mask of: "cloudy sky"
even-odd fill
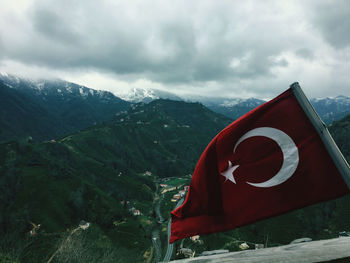
[[[122,95],[132,88],[155,88],[172,92],[180,95],[197,94],[209,96],[272,98],[282,92],[293,82],[298,81],[308,96],[313,97],[336,96],[340,94],[350,96],[350,0],[280,1],[189,0],[177,1],[130,0],[126,1],[103,0],[0,0],[0,71],[27,77],[61,78],[97,89],[106,89]]]

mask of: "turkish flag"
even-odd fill
[[[227,230],[315,203],[344,195],[349,192],[349,167],[331,138],[327,130],[318,118],[296,82],[289,89],[274,99],[253,110],[240,118],[224,129],[212,140],[203,153],[195,169],[187,196],[184,204],[172,212],[171,236],[170,243],[182,238],[201,234],[205,234]]]

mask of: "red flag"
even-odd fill
[[[170,243],[185,237],[227,230],[318,202],[338,197],[348,193],[350,185],[350,169],[325,127],[299,87],[298,83],[294,83],[289,89],[274,99],[253,110],[237,120],[223,130],[212,140],[203,153],[195,169],[187,196],[184,204],[172,212],[171,236]]]

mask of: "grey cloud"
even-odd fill
[[[326,5],[319,5],[318,1],[310,5],[314,17],[298,12],[298,19],[295,19],[295,13],[283,13],[285,9],[280,9],[281,2],[270,0],[268,4],[257,1],[240,3],[233,1],[188,1],[167,3],[161,0],[153,0],[147,3],[136,0],[131,5],[124,1],[99,1],[98,5],[95,0],[63,0],[59,1],[47,0],[36,0],[18,21],[23,21],[22,29],[19,22],[14,29],[18,30],[13,38],[6,37],[6,27],[0,27],[0,52],[3,51],[3,57],[29,65],[38,65],[48,69],[67,71],[94,71],[111,74],[117,78],[131,82],[138,79],[143,79],[159,83],[167,87],[196,87],[204,92],[236,89],[243,86],[250,91],[249,95],[255,92],[268,96],[277,87],[285,82],[302,81],[298,76],[304,77],[303,72],[309,62],[318,63],[316,54],[322,53],[324,57],[336,60],[331,54],[324,53],[329,45],[312,30],[305,30],[305,25],[309,26],[311,19],[327,41],[337,48],[346,47],[350,40],[350,34],[344,33],[349,26],[349,18],[344,16],[348,11],[333,10]],[[256,84],[261,81],[268,83],[260,91]],[[304,59],[296,61],[290,53]],[[320,66],[314,68],[325,70],[320,60]],[[321,49],[316,45],[326,45]]]
[[[315,26],[319,29],[324,37],[333,47],[338,48],[344,48],[350,45],[350,33],[349,35],[350,27],[350,4],[348,0],[339,0],[335,1],[330,1],[326,3],[320,1],[320,2],[315,10],[314,18],[314,22]]]
[[[21,47],[9,48],[9,53],[15,58],[29,63],[43,65],[54,68],[93,68],[112,72],[116,74],[137,74],[155,81],[176,83],[198,81],[218,81],[231,78],[253,78],[263,75],[270,74],[270,68],[279,64],[270,60],[270,56],[277,56],[281,48],[276,46],[260,45],[255,45],[259,41],[254,34],[236,31],[244,21],[232,18],[230,12],[221,12],[211,14],[213,22],[204,24],[199,30],[195,28],[195,19],[178,20],[170,18],[158,23],[157,19],[158,13],[146,12],[146,22],[142,24],[143,10],[135,9],[136,17],[130,17],[124,14],[122,10],[109,10],[108,5],[101,4],[97,7],[90,2],[66,1],[54,4],[49,1],[38,1],[29,11],[29,19],[33,26],[32,36],[27,46]],[[242,69],[233,69],[230,65],[232,59],[248,53],[253,54],[242,63]],[[206,38],[201,45],[197,44],[204,35]],[[153,42],[159,43],[154,47],[146,45]],[[164,53],[158,57],[156,53]],[[155,14],[155,18],[150,17]]]
[[[118,25],[114,26],[114,21],[108,17],[103,19],[102,14],[97,14],[93,15],[93,10],[84,7],[84,3],[80,3],[76,1],[70,2],[64,1],[62,5],[66,5],[66,12],[53,12],[53,6],[46,4],[33,5],[33,8],[29,12],[29,20],[32,24],[33,31],[31,37],[27,46],[14,48],[8,47],[10,54],[15,58],[29,63],[42,65],[53,68],[91,68],[112,70],[121,74],[139,72],[143,69],[143,59],[140,50],[142,50],[142,41],[138,37],[136,33],[131,31],[129,33]],[[55,6],[58,10],[63,9],[62,6]]]
[[[5,56],[5,49],[4,45],[1,34],[0,36],[0,64],[1,62],[1,58],[2,60]]]
[[[76,33],[70,25],[71,21],[65,19],[51,9],[43,9],[39,7],[39,8],[33,11],[32,17],[32,21],[33,25],[36,30],[47,38],[51,38],[57,42],[62,42],[65,44],[78,44],[80,36],[77,31]]]
[[[299,49],[294,53],[298,56],[305,59],[310,59],[310,60],[314,58],[314,54],[313,53],[310,49],[306,48],[303,48]]]

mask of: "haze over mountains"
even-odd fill
[[[180,101],[199,102],[215,112],[220,113],[234,120],[266,101],[254,98],[245,99],[216,97],[212,98],[200,96],[183,98],[171,93],[158,90],[136,89],[122,99],[107,91],[99,91],[76,84],[60,80],[30,80],[3,73],[0,76],[0,124],[2,128],[0,132],[0,142],[27,136],[37,140],[49,140],[68,133],[73,132],[110,119],[118,113],[129,109],[132,103],[148,103],[159,98]],[[332,98],[319,98],[310,100],[325,123],[328,124],[345,116],[350,113],[350,97],[339,96]]]
[[[266,102],[266,100],[255,98],[241,99],[243,98],[229,98],[217,97],[191,96],[183,98],[171,93],[158,90],[140,89],[134,89],[132,92],[123,98],[129,101],[136,102],[148,102],[156,99],[163,98],[174,100],[182,100],[192,102],[200,102],[211,110],[222,114],[233,119],[237,119],[249,111]],[[350,97],[339,95],[335,97],[317,98],[310,98],[311,103],[322,119],[327,124],[329,124],[336,120],[338,120],[347,115],[350,114]]]

